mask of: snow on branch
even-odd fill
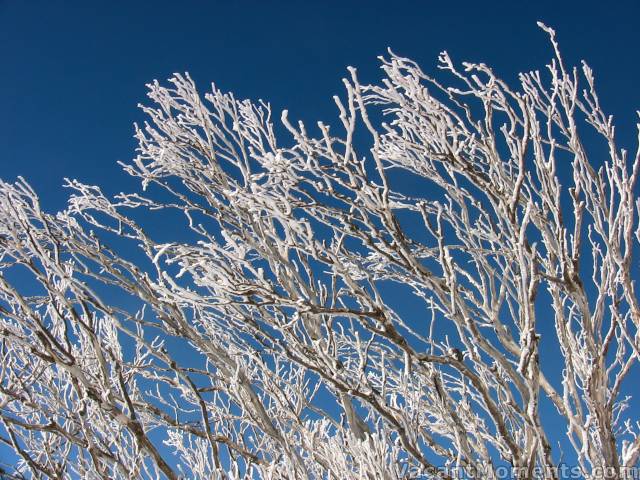
[[[612,120],[601,108],[590,67],[567,68],[551,29],[542,26],[550,35],[555,55],[546,71],[522,73],[518,85],[509,86],[484,64],[456,63],[443,51],[437,77],[425,73],[412,61],[391,52],[380,60],[385,77],[376,85],[362,85],[351,68],[343,97],[335,97],[339,120],[310,128],[282,113],[283,134],[277,137],[269,104],[242,101],[215,88],[201,96],[190,76],[177,74],[166,84],[150,83],[147,123],[136,127],[137,157],[123,169],[141,181],[142,190],[109,198],[98,188],[70,180],[69,208],[53,216],[40,206],[37,195],[24,180],[0,186],[0,440],[19,456],[15,474],[27,478],[177,478],[351,479],[450,478],[463,469],[469,478],[498,479],[497,467],[507,464],[530,477],[535,468],[554,479],[564,454],[574,459],[585,477],[606,466],[621,479],[625,469],[638,466],[640,447],[637,398],[630,396],[640,357],[640,308],[635,290],[640,206],[636,187],[640,157],[618,147]],[[147,232],[153,218],[168,222],[162,240]],[[403,181],[409,178],[421,186],[408,192]]]

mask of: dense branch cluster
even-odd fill
[[[15,478],[160,478],[367,479],[450,478],[463,469],[468,478],[497,479],[499,466],[512,465],[526,478],[553,478],[558,463],[573,458],[585,477],[606,466],[620,479],[627,468],[638,466],[640,447],[637,398],[629,397],[640,357],[640,308],[635,290],[639,241],[637,180],[640,159],[617,147],[612,121],[600,108],[590,68],[567,69],[550,31],[555,56],[545,72],[524,73],[514,90],[481,63],[456,66],[445,52],[438,59],[443,79],[430,78],[414,62],[391,53],[381,61],[385,77],[379,85],[362,85],[351,68],[344,98],[335,97],[340,121],[309,130],[283,116],[276,128],[268,105],[241,101],[214,88],[202,98],[189,76],[175,75],[167,86],[149,85],[148,123],[136,130],[140,154],[123,168],[142,183],[143,191],[107,197],[99,188],[72,181],[68,209],[55,215],[45,212],[26,181],[0,184],[0,440],[16,452]],[[152,219],[165,218],[166,230],[152,235]]]

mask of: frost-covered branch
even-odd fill
[[[542,468],[553,479],[562,454],[576,459],[585,477],[601,467],[613,468],[619,478],[640,460],[639,426],[632,412],[638,401],[629,394],[640,356],[640,309],[635,289],[639,202],[636,183],[640,159],[617,146],[612,119],[601,110],[590,67],[568,69],[560,55],[553,31],[544,26],[556,52],[546,71],[521,74],[518,87],[510,87],[484,64],[456,63],[443,52],[438,79],[424,73],[414,62],[391,53],[380,61],[385,77],[379,85],[361,85],[353,68],[344,83],[346,95],[334,98],[340,116],[335,124],[320,123],[311,130],[282,113],[282,128],[274,126],[269,105],[241,101],[214,88],[202,98],[189,75],[175,75],[167,85],[149,84],[148,123],[137,128],[138,156],[123,169],[141,181],[143,191],[107,198],[99,188],[72,181],[68,210],[54,215],[45,212],[27,182],[0,183],[0,421],[0,437],[21,459],[15,471],[36,478],[413,478],[451,478],[464,469],[468,478],[497,479],[496,468],[508,463],[527,479]],[[164,219],[166,230],[153,233],[150,217]],[[564,426],[565,441],[550,424]]]

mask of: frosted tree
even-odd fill
[[[559,464],[573,460],[584,478],[606,470],[610,478],[622,478],[640,459],[637,388],[640,341],[640,308],[635,287],[639,241],[637,180],[640,158],[617,146],[612,119],[600,107],[590,67],[566,68],[551,29],[549,33],[555,54],[545,71],[520,74],[518,86],[510,87],[484,64],[456,63],[441,53],[437,78],[425,74],[414,62],[391,53],[380,61],[385,78],[378,85],[362,85],[352,68],[342,97],[334,97],[340,120],[308,129],[282,113],[281,122],[273,122],[269,105],[241,101],[214,88],[202,97],[188,75],[175,75],[167,85],[149,84],[148,123],[137,128],[138,156],[123,169],[141,181],[141,191],[108,197],[99,188],[71,180],[68,209],[48,214],[27,182],[0,183],[0,442],[14,450],[18,463],[6,469],[7,478],[325,479],[498,478],[506,465],[523,478],[559,478]]]

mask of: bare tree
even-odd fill
[[[558,464],[574,457],[583,477],[607,470],[611,478],[621,478],[640,461],[640,441],[636,399],[630,398],[640,353],[640,308],[635,288],[637,265],[632,256],[639,244],[637,179],[640,159],[617,147],[612,119],[602,112],[588,65],[569,70],[562,61],[553,32],[545,26],[556,54],[545,72],[523,73],[515,90],[482,64],[455,65],[445,52],[439,58],[442,80],[426,75],[414,62],[391,53],[381,61],[385,77],[379,85],[361,85],[353,68],[345,82],[346,96],[334,99],[340,115],[337,125],[318,124],[314,134],[284,114],[277,136],[268,105],[239,101],[215,88],[202,99],[189,76],[175,75],[167,85],[149,84],[148,124],[137,128],[138,156],[124,171],[140,179],[144,191],[107,197],[99,188],[71,181],[69,207],[55,216],[42,210],[35,192],[23,181],[0,184],[0,402],[1,440],[21,458],[14,469],[15,478],[168,478],[358,479],[453,478],[463,470],[467,478],[500,479],[500,469],[510,465],[521,478],[559,478]]]

